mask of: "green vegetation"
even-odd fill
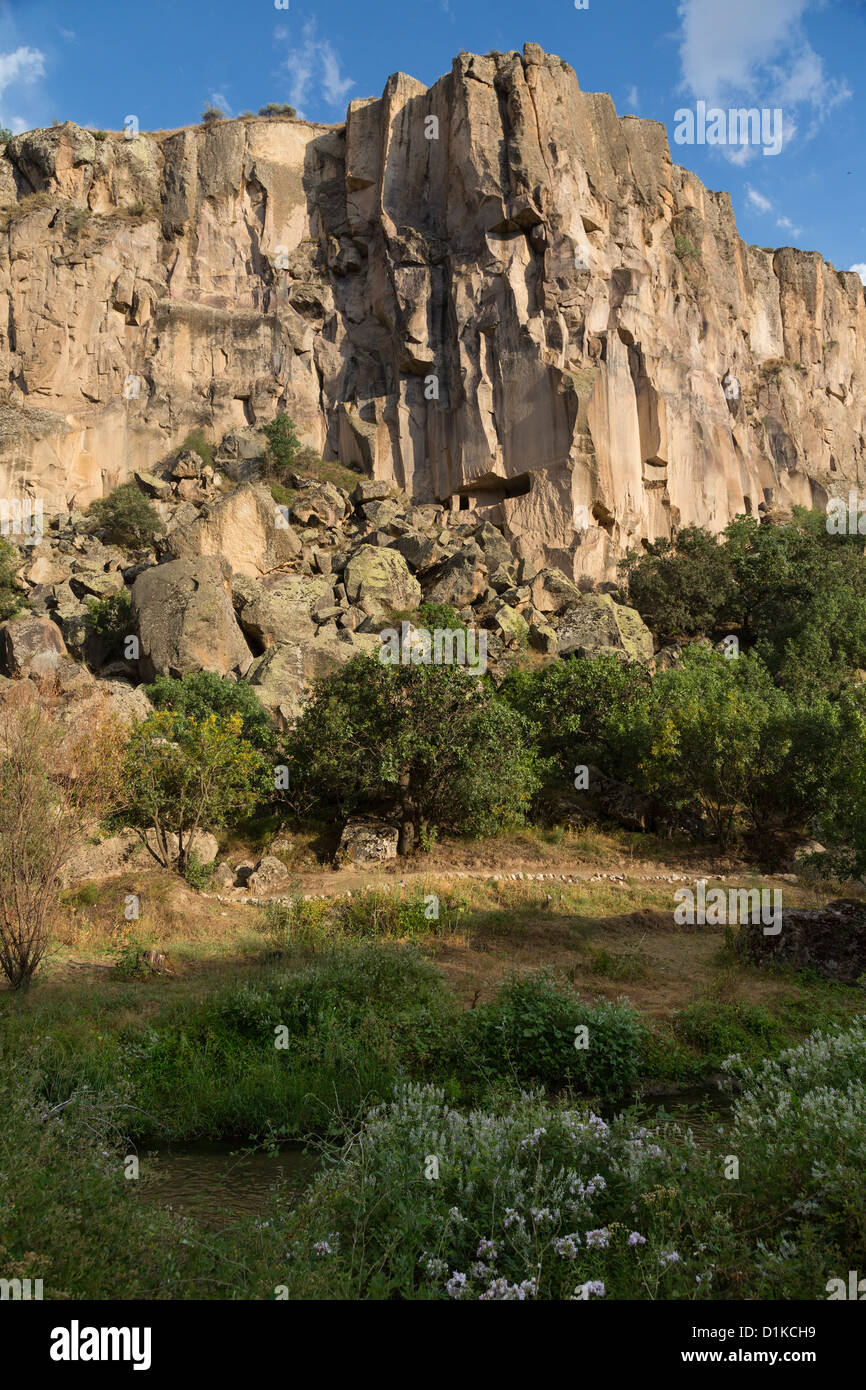
[[[291,118],[296,118],[297,114],[296,109],[289,104],[269,103],[259,108],[258,116],[283,116]]]
[[[127,797],[118,814],[120,823],[135,828],[157,862],[167,867],[176,862],[180,873],[185,873],[196,832],[216,829],[252,813],[259,799],[269,771],[261,754],[242,737],[243,721],[239,712],[222,719],[211,713],[199,721],[167,710],[153,712],[132,731],[125,752],[122,774]]]
[[[134,482],[118,485],[106,498],[97,499],[89,505],[87,514],[94,524],[94,528],[102,532],[106,541],[133,551],[148,548],[164,528],[155,509]]]
[[[219,107],[210,104],[203,109],[200,119],[202,124],[207,125],[211,125],[223,120],[226,114]]]
[[[268,442],[268,464],[278,482],[282,482],[294,468],[302,447],[296,433],[295,426],[286,412],[280,412],[273,421],[264,426],[263,430]]]
[[[524,742],[523,721],[485,679],[470,677],[456,666],[388,666],[371,656],[360,656],[318,682],[289,739],[289,753],[300,783],[314,803],[340,806],[343,811],[389,805],[400,821],[402,853],[411,851],[417,827],[422,832],[433,825],[476,833],[523,820],[538,782],[535,754]]]
[[[675,254],[680,260],[685,261],[692,259],[699,259],[700,255],[698,250],[686,236],[679,234],[674,237],[675,247]]]
[[[240,716],[242,737],[261,753],[270,757],[277,752],[277,742],[270,719],[250,686],[230,681],[212,672],[196,672],[187,674],[180,680],[160,675],[145,691],[156,709],[171,711],[182,719],[190,719],[201,722],[211,715],[224,719],[233,715]]]
[[[733,1057],[723,1068],[738,1087],[727,1132],[702,1145],[688,1129],[627,1113],[606,1118],[574,1101],[494,1079],[473,1102],[450,1082],[395,1078],[385,1039],[417,1039],[421,1017],[426,1065],[442,1022],[433,975],[409,950],[363,947],[323,960],[286,982],[275,977],[214,996],[183,1021],[127,1037],[111,1081],[87,1064],[72,1075],[69,1055],[44,1042],[26,1059],[11,1050],[0,1068],[4,1124],[0,1138],[0,1218],[7,1273],[45,1278],[45,1297],[112,1298],[119,1286],[132,1297],[428,1299],[632,1298],[637,1299],[824,1299],[828,1281],[863,1263],[866,1246],[866,1027],[863,1020],[811,1038],[756,1068]],[[331,1134],[330,1159],[294,1211],[277,1198],[261,1220],[234,1221],[220,1234],[152,1210],[123,1175],[130,1131],[153,1126],[141,1107],[145,1095],[172,1132],[183,1109],[226,1126],[242,1093],[245,1113],[256,1103],[271,1139],[283,1132],[279,1116],[304,1113]],[[725,1181],[725,1153],[739,1158],[738,1182]],[[288,1049],[273,1046],[280,1028],[292,1042]],[[551,1035],[541,1026],[542,1058]],[[207,1048],[212,1068],[199,1065]]]
[[[128,590],[124,589],[100,599],[88,599],[86,624],[90,632],[100,639],[100,664],[123,657],[126,638],[136,630],[132,607],[131,596]]]
[[[213,468],[214,462],[213,448],[201,428],[197,428],[187,434],[181,445],[175,451],[175,457],[184,452],[191,451],[199,455],[205,465]]]
[[[0,537],[0,622],[5,621],[16,613],[24,604],[24,593],[16,587],[15,574],[21,563],[20,554],[7,542]]]

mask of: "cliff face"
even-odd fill
[[[344,127],[260,118],[129,140],[68,125],[14,137],[0,160],[0,365],[6,385],[0,411],[0,496],[42,496],[47,511],[83,505],[138,468],[149,468],[197,424],[218,436],[289,410],[305,442],[425,501],[453,498],[506,528],[517,554],[577,576],[609,577],[623,549],[693,521],[719,529],[738,512],[823,501],[857,483],[866,455],[866,294],[857,274],[838,272],[814,253],[760,250],[739,239],[730,201],[672,162],[663,125],[617,114],[608,96],[582,93],[571,67],[530,44],[522,54],[462,55],[430,90],[401,73],[390,78],[381,99],[352,102]]]

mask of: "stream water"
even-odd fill
[[[240,1154],[238,1141],[179,1143],[170,1149],[143,1152],[140,1157],[141,1193],[146,1201],[196,1219],[209,1227],[223,1227],[235,1220],[263,1215],[277,1190],[286,1201],[296,1201],[312,1181],[319,1159],[299,1145],[288,1146],[275,1153]],[[730,1098],[711,1083],[669,1094],[646,1093],[639,1102],[644,1123],[676,1123],[691,1127],[699,1144],[714,1142],[716,1126],[730,1115]]]
[[[234,1220],[263,1215],[278,1190],[284,1200],[291,1202],[299,1197],[314,1176],[318,1161],[314,1154],[304,1152],[302,1146],[288,1146],[275,1153],[241,1153],[237,1141],[180,1143],[169,1149],[143,1152],[140,1157],[141,1195],[153,1204],[193,1218],[208,1226],[223,1227]]]

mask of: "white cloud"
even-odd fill
[[[771,201],[764,195],[750,185],[747,185],[747,198],[751,208],[761,213],[767,213],[772,211],[773,205]]]
[[[855,263],[850,267],[850,271],[858,274],[866,287],[866,263]]]
[[[802,228],[797,226],[786,215],[778,218],[776,224],[779,228],[790,231],[793,236],[798,237],[802,235]]]
[[[22,83],[32,84],[45,75],[45,58],[41,51],[27,47],[20,47],[13,51],[0,54],[0,123],[9,125],[14,132],[18,133],[29,128],[30,123],[19,115],[7,115],[6,90]]]
[[[721,6],[717,0],[680,0],[680,58],[684,88],[697,100],[705,100],[708,105],[778,107],[784,109],[784,141],[789,145],[802,121],[796,114],[799,107],[805,108],[811,134],[834,106],[852,95],[846,82],[827,73],[824,60],[811,46],[802,24],[807,11],[821,5],[822,0],[728,0]],[[741,151],[722,149],[729,159],[741,164],[747,161]]]
[[[626,104],[635,111],[639,105],[639,95],[637,86],[633,85],[628,93]]]
[[[292,77],[289,95],[290,103],[303,115],[302,106],[309,97],[315,98],[316,92],[327,105],[342,109],[345,105],[348,92],[355,84],[354,80],[341,76],[341,63],[330,42],[316,38],[315,21],[311,20],[303,28],[304,43],[292,52],[286,61],[286,67]]]

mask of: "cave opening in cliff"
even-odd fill
[[[467,510],[473,506],[492,506],[510,498],[527,495],[531,491],[532,481],[532,474],[528,472],[509,478],[490,475],[474,480],[460,489],[457,494],[459,510]]]

